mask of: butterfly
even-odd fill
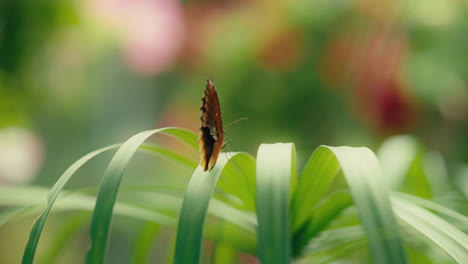
[[[224,138],[224,132],[220,106],[215,86],[212,80],[208,78],[202,101],[201,112],[201,126],[199,132],[199,137],[198,142],[200,149],[201,160],[200,165],[206,171],[214,167],[218,158],[220,151],[223,146]]]

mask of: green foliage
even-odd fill
[[[291,256],[291,237],[289,200],[290,194],[290,190],[294,190],[294,184],[296,176],[295,155],[295,149],[293,144],[277,143],[279,144],[264,144],[260,146],[257,156],[257,169],[256,173],[257,183],[257,203],[258,237],[257,250],[259,259],[263,263],[289,263]]]
[[[320,146],[315,150],[297,177],[296,153],[294,145],[289,143],[265,144],[260,146],[256,159],[245,153],[233,153],[221,154],[215,167],[205,173],[201,167],[196,168],[185,190],[166,186],[162,183],[157,186],[119,186],[130,160],[139,149],[154,153],[192,167],[196,162],[193,158],[158,146],[141,145],[147,138],[156,133],[168,134],[180,140],[193,149],[196,145],[196,134],[177,128],[164,128],[139,133],[122,144],[109,146],[87,154],[70,166],[51,189],[31,186],[0,186],[0,206],[12,208],[0,214],[0,225],[42,212],[30,231],[30,237],[23,254],[23,263],[33,263],[41,234],[53,206],[53,212],[83,210],[92,214],[90,235],[91,245],[87,257],[87,263],[105,263],[112,216],[125,216],[141,220],[146,223],[134,242],[131,255],[132,261],[139,263],[148,261],[154,237],[167,227],[177,227],[174,254],[166,253],[174,263],[198,263],[205,260],[227,263],[236,263],[240,253],[256,255],[262,263],[288,263],[293,259],[301,259],[306,263],[323,263],[342,258],[352,258],[357,255],[365,263],[367,252],[373,263],[409,263],[420,252],[417,248],[426,247],[440,253],[434,261],[468,263],[468,218],[444,205],[412,195],[408,190],[425,197],[433,193],[430,178],[421,190],[411,183],[401,184],[405,178],[426,177],[424,161],[427,156],[421,148],[417,151],[408,151],[407,159],[390,160],[399,149],[417,149],[413,138],[401,137],[387,141],[379,152],[380,162],[368,148],[336,147]],[[64,187],[77,170],[99,154],[118,147],[118,149],[108,166],[98,190],[65,191]],[[41,260],[53,262],[65,245],[87,221],[89,213],[66,219],[57,239],[61,243],[51,243]],[[212,254],[205,250],[204,239],[213,241]],[[379,163],[400,167],[382,171]],[[384,176],[392,175],[393,180],[387,181]],[[390,192],[389,185],[393,191],[406,191],[407,193]],[[124,196],[117,201],[118,192]],[[46,207],[42,208],[45,197]],[[127,200],[125,194],[133,199]]]

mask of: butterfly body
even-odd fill
[[[201,126],[199,132],[200,134],[198,142],[200,148],[201,158],[200,164],[203,168],[205,172],[210,169],[215,165],[224,142],[224,133],[220,105],[215,86],[212,80],[208,78],[203,99],[202,100],[201,113]]]

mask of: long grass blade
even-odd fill
[[[367,148],[333,147],[322,146],[315,150],[301,174],[297,191],[293,201],[294,226],[295,238],[299,240],[294,244],[302,245],[309,237],[304,237],[309,233],[300,234],[304,230],[309,230],[308,224],[317,221],[317,214],[320,210],[319,203],[328,191],[336,176],[341,169],[350,190],[354,203],[358,210],[362,225],[367,236],[372,257],[376,263],[406,263],[406,256],[402,245],[398,226],[391,208],[381,169],[375,155]],[[343,209],[348,205],[346,199],[343,199],[343,203],[334,209]],[[314,235],[320,232],[320,228],[309,234]],[[337,213],[341,210],[330,210],[330,213]],[[301,251],[300,247],[294,251]]]
[[[192,160],[181,155],[177,153],[173,152],[161,147],[153,145],[142,145],[140,149],[145,150],[151,153],[155,153],[160,155],[160,156],[174,160],[180,163],[192,168],[196,168],[197,164]]]
[[[342,247],[346,248],[345,252],[349,247],[346,245],[354,244],[354,246],[356,242],[365,242],[365,235],[363,229],[361,225],[357,225],[353,226],[350,226],[326,230],[320,233],[320,235],[310,240],[308,244],[305,248],[303,254],[304,256],[308,256],[319,255],[325,252],[331,252],[331,255],[334,255],[336,249],[342,251],[338,248]]]
[[[138,219],[163,226],[175,226],[176,222],[175,215],[181,206],[182,200],[180,197],[179,190],[175,190],[170,193],[162,187],[150,187],[148,195],[141,195],[143,191],[148,192],[147,186],[137,187],[128,187],[122,186],[121,191],[126,192],[128,196],[134,197],[131,203],[125,200],[116,202],[114,209],[114,214]],[[208,213],[214,217],[230,224],[229,232],[225,234],[225,237],[232,245],[252,253],[255,245],[255,233],[257,224],[255,215],[249,212],[239,210],[222,201],[213,198],[208,209]],[[10,218],[11,214],[16,215],[20,214],[23,217],[29,217],[35,214],[40,209],[37,205],[33,205],[37,200],[41,199],[47,195],[49,189],[43,187],[25,186],[0,186],[0,207],[5,207],[16,206],[11,210],[0,216]],[[54,205],[54,212],[64,212],[81,210],[86,211],[92,211],[95,203],[95,196],[84,194],[80,192],[70,192],[63,190],[61,194]],[[208,239],[216,239],[218,234],[211,232],[217,230],[208,225],[207,234]],[[159,199],[164,199],[164,204],[156,204],[148,209],[148,199],[152,200]],[[239,234],[244,234],[239,240],[238,236]],[[174,217],[165,215],[167,214],[174,215]],[[1,217],[0,221],[4,221]]]
[[[401,240],[400,230],[391,207],[382,172],[377,159],[374,153],[366,148],[336,147],[320,147],[325,148],[331,151],[338,161],[348,184],[351,193],[353,197],[354,203],[358,210],[361,221],[367,237],[371,255],[376,263],[407,263],[406,255]]]
[[[29,212],[35,207],[33,206],[26,206],[22,207],[16,208],[3,209],[0,215],[0,226],[1,226],[20,217],[21,216],[25,215]]]
[[[24,251],[23,256],[22,263],[33,263],[34,258],[37,247],[44,225],[52,207],[63,188],[75,172],[89,160],[102,153],[111,149],[117,148],[120,144],[115,144],[89,153],[78,160],[69,167],[60,177],[51,189],[46,199],[46,206],[39,217],[36,219],[30,232],[29,238]],[[176,128],[167,128],[161,132],[178,137],[182,141],[187,143],[191,146],[196,149],[196,135],[189,131]]]
[[[456,261],[459,263],[468,263],[468,236],[441,218],[427,210],[398,197],[394,197],[392,200],[397,216],[402,220],[417,230],[423,235],[430,239],[451,256]]]
[[[447,207],[429,200],[425,199],[412,195],[401,193],[392,193],[392,197],[397,197],[405,200],[415,205],[417,205],[436,212],[451,218],[452,220],[456,220],[458,222],[462,225],[468,228],[468,217],[457,212]]]
[[[34,258],[40,236],[47,218],[54,203],[65,185],[69,180],[74,173],[84,164],[91,159],[100,154],[111,149],[119,147],[117,145],[112,145],[92,152],[84,156],[71,165],[62,175],[59,179],[54,185],[50,191],[47,197],[47,203],[46,207],[39,217],[35,221],[31,230],[28,241],[25,248],[22,261],[23,264],[29,264],[33,263]]]
[[[216,186],[219,177],[228,160],[224,155],[220,155],[216,164],[211,170],[203,171],[202,167],[198,166],[194,172],[185,192],[184,198],[180,213],[176,241],[174,259],[174,263],[181,263],[186,264],[195,263],[199,263],[200,257],[204,226],[210,200]],[[234,154],[230,161],[234,162],[237,155],[248,155],[246,154]]]
[[[213,169],[204,172],[202,167],[198,166],[194,172],[186,190],[179,218],[174,259],[174,263],[199,263],[201,247],[203,236],[203,232],[208,206],[217,181],[227,160],[220,157]]]
[[[295,152],[294,145],[290,143],[279,143],[277,144],[262,144],[258,150],[257,159],[257,168],[256,172],[257,180],[256,194],[257,196],[256,207],[258,222],[258,257],[262,263],[289,263],[291,256],[290,211],[290,197],[291,183],[296,176],[295,157]]]
[[[98,194],[92,219],[90,235],[91,239],[91,247],[87,254],[87,263],[104,263],[106,253],[108,237],[111,223],[112,213],[120,184],[125,169],[130,160],[143,142],[151,136],[157,133],[164,133],[180,139],[195,147],[195,143],[196,135],[186,130],[175,128],[163,128],[142,132],[136,135],[127,140],[118,150],[112,159],[104,175]]]

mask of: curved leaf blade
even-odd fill
[[[336,158],[340,165],[347,182],[355,204],[358,210],[362,224],[368,239],[371,255],[376,263],[407,263],[406,255],[401,240],[400,231],[392,209],[390,203],[382,172],[375,154],[367,148],[337,147],[329,147],[323,146],[320,148],[326,148],[330,150]]]
[[[313,212],[311,209],[317,205],[326,193],[340,170],[339,164],[335,157],[325,148],[317,148],[313,153],[307,162],[299,177],[297,190],[294,195],[292,203],[293,225],[293,230],[296,231],[303,227],[307,220],[311,219]]]
[[[390,203],[381,169],[374,153],[366,148],[336,147],[320,146],[313,153],[301,175],[297,191],[293,201],[295,244],[302,245],[311,237],[304,237],[309,233],[300,234],[303,229],[310,229],[309,224],[317,220],[317,214],[321,209],[319,204],[329,189],[340,169],[343,173],[355,205],[358,210],[360,219],[369,242],[371,254],[376,263],[406,263],[406,256],[402,245],[398,227]],[[342,209],[349,205],[344,197],[342,203],[334,210],[329,211],[338,213]],[[315,231],[309,234],[316,236],[321,230],[311,228]],[[295,252],[300,252],[302,248],[296,248]]]
[[[91,241],[91,247],[87,254],[87,263],[104,263],[107,248],[107,244],[113,210],[121,180],[123,176],[124,171],[130,160],[143,142],[151,136],[157,133],[163,133],[177,137],[185,141],[194,147],[196,143],[191,141],[196,138],[195,134],[186,130],[177,128],[162,128],[141,132],[133,136],[124,143],[123,143],[114,156],[104,174],[99,190],[94,211],[93,212],[90,235]]]
[[[50,191],[47,197],[47,203],[46,207],[41,214],[35,221],[31,230],[28,241],[25,248],[23,255],[22,264],[32,264],[34,259],[37,247],[44,225],[52,207],[63,188],[69,180],[74,173],[84,164],[91,159],[100,154],[108,150],[119,147],[117,145],[113,145],[103,148],[99,149],[88,154],[84,156],[71,165],[60,177],[58,181],[54,185]]]
[[[427,210],[398,197],[393,197],[392,202],[398,217],[435,243],[452,257],[456,261],[459,263],[468,263],[468,236],[441,218]]]

